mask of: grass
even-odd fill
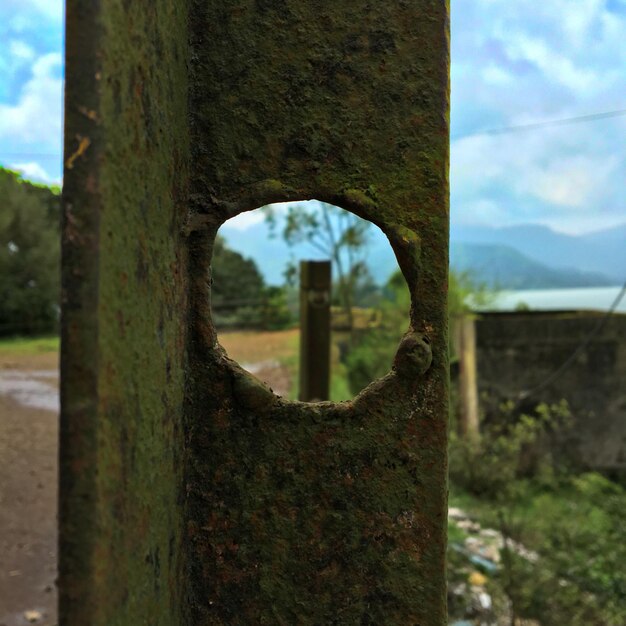
[[[32,337],[13,337],[0,339],[0,354],[4,355],[28,355],[57,352],[59,349],[59,336],[54,336]]]

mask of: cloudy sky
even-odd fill
[[[486,131],[626,110],[626,0],[452,0],[452,145],[451,186],[452,219],[458,224],[489,224],[499,226],[530,222],[546,224],[565,232],[584,232],[626,222],[626,115],[495,134]],[[61,182],[63,1],[57,0],[0,0],[0,164],[23,171],[27,178],[49,182]]]

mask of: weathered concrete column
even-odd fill
[[[446,515],[448,152],[448,2],[443,0],[386,3],[285,0],[106,2],[68,0],[63,310],[60,622],[66,626],[249,624],[445,624],[445,523]],[[378,225],[388,236],[411,292],[412,311],[391,372],[348,403],[297,403],[278,398],[228,358],[218,343],[210,312],[210,257],[216,230],[225,219],[271,202],[310,199],[332,202]]]

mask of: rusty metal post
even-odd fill
[[[449,98],[449,1],[441,0],[371,2],[367,0],[154,0],[148,3],[67,1],[61,389],[60,622],[64,626],[196,626],[237,624],[406,624],[442,626],[446,623],[447,329]],[[210,263],[217,230],[226,219],[270,203],[314,198],[334,204],[378,225],[388,235],[413,300],[406,331],[388,375],[372,383],[351,402],[291,402],[276,396],[232,360],[219,345],[210,310]]]
[[[189,531],[185,516],[186,429],[183,417],[188,361],[189,247],[184,234],[188,216],[189,143],[188,120],[188,2],[157,0],[149,4],[66,0],[66,65],[62,256],[61,383],[59,524],[59,624],[66,626],[180,626],[192,624],[187,618],[186,548]]]
[[[331,337],[330,316],[331,261],[300,261],[300,340],[299,401],[320,401],[329,399],[330,373],[330,341]]]

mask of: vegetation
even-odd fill
[[[489,615],[481,614],[479,622],[489,624],[518,624],[521,619],[534,620],[542,626],[583,625],[612,626],[626,622],[626,571],[622,565],[626,559],[624,511],[626,507],[626,489],[596,473],[576,474],[552,453],[552,438],[570,426],[569,410],[565,404],[536,407],[532,414],[518,415],[511,403],[501,406],[499,419],[483,425],[480,438],[463,440],[452,431],[450,449],[450,503],[468,511],[476,522],[502,538],[497,563],[493,568],[485,567],[485,559],[469,558],[464,541],[475,542],[476,536],[452,522],[450,526],[449,579],[451,589],[487,590],[491,605]],[[372,380],[388,371],[398,341],[406,329],[410,300],[403,278],[397,272],[387,283],[380,305],[382,320],[375,333],[362,333],[346,357],[345,370],[352,392],[356,393]],[[451,318],[467,312],[467,298],[471,293],[473,302],[485,302],[492,295],[483,288],[476,289],[468,276],[451,272],[449,291],[449,313]],[[479,619],[475,602],[450,595],[450,610],[453,617]]]
[[[271,329],[286,328],[292,321],[292,316],[287,304],[287,294],[284,288],[270,286],[266,286],[263,278],[254,261],[229,248],[224,238],[218,235],[214,245],[212,264],[212,306],[215,322],[218,327],[230,327]]]
[[[512,404],[502,405],[498,419],[483,424],[479,438],[461,439],[452,430],[449,456],[451,505],[464,509],[475,523],[500,538],[496,560],[478,559],[466,549],[477,536],[474,530],[451,521],[449,533],[450,614],[457,619],[471,617],[476,610],[457,590],[483,589],[491,598],[490,616],[481,621],[492,624],[534,619],[542,626],[615,626],[626,623],[626,520],[626,488],[596,473],[574,473],[550,452],[552,435],[569,427],[569,413],[565,405],[539,406],[530,414],[517,415]],[[306,243],[333,260],[338,276],[336,289],[343,306],[351,312],[355,303],[376,307],[380,314],[376,332],[356,332],[345,354],[334,344],[331,400],[346,399],[389,370],[398,343],[407,326],[410,297],[401,273],[396,271],[381,290],[374,286],[363,263],[368,224],[327,204],[317,214],[301,206],[290,208],[282,235],[289,244]],[[59,191],[25,182],[17,174],[0,168],[0,334],[11,335],[53,332],[57,325],[59,281]],[[233,250],[218,236],[213,254],[213,311],[218,325],[266,329],[285,328],[293,322],[294,288],[268,287],[254,262]],[[233,358],[247,364],[275,360],[287,371],[295,393],[298,365],[298,330],[273,333],[253,331],[222,334],[221,340]],[[467,314],[467,297],[471,292],[474,303],[487,300],[488,291],[477,288],[467,275],[452,272],[449,285],[449,316]],[[58,338],[10,338],[0,341],[0,353],[29,355],[58,350]]]
[[[230,302],[237,303],[243,301],[257,303],[261,301],[265,286],[263,278],[254,261],[244,256],[228,247],[224,238],[218,235],[214,244],[212,263],[212,295],[213,305],[217,307]]]
[[[23,355],[58,352],[59,347],[59,336],[25,337],[13,336],[0,339],[0,355]]]
[[[320,202],[320,209],[309,209],[305,204],[293,204],[288,207],[281,236],[290,247],[305,244],[333,263],[333,271],[337,276],[335,294],[336,301],[340,303],[347,315],[351,327],[352,325],[352,311],[356,298],[367,300],[375,290],[371,276],[364,261],[365,248],[371,223],[360,218],[349,212],[328,203]],[[274,234],[278,224],[273,204],[264,208],[268,225]],[[288,282],[294,282],[297,274],[297,268],[292,264],[287,268],[286,277]]]
[[[493,618],[507,614],[512,625],[516,619],[533,619],[543,626],[582,625],[609,626],[626,623],[626,571],[623,566],[626,550],[623,539],[626,528],[623,513],[626,507],[626,489],[596,473],[576,475],[570,472],[548,453],[549,447],[542,445],[554,431],[568,427],[568,412],[565,404],[552,406],[540,405],[533,415],[523,415],[511,422],[511,405],[505,406],[501,422],[483,428],[480,439],[464,441],[452,434],[450,449],[451,504],[464,509],[484,528],[496,529],[502,538],[498,568],[487,568],[464,555],[463,544],[476,539],[452,523],[450,535],[449,580],[453,589],[461,589],[469,580],[482,578],[494,603]],[[451,609],[459,618],[467,608],[452,600]],[[538,448],[544,452],[539,456],[532,454]]]
[[[39,334],[53,331],[58,323],[60,279],[59,275],[60,257],[60,190],[25,182],[18,173],[0,168],[0,251],[0,335]]]
[[[381,320],[374,333],[368,332],[358,335],[346,358],[346,364],[349,386],[353,394],[357,393],[373,380],[385,374],[389,371],[398,343],[407,329],[410,305],[410,297],[406,283],[399,269],[392,275],[383,289],[383,294],[379,304]],[[463,313],[468,313],[467,297],[471,294],[475,302],[485,302],[491,295],[483,286],[476,286],[467,274],[459,274],[451,271],[449,278],[448,301],[449,317],[453,318]],[[454,358],[452,345],[451,353]]]

